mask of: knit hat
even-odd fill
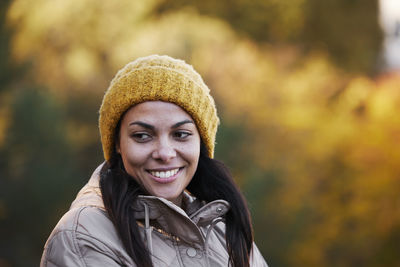
[[[198,73],[194,70],[192,66],[181,60],[174,59],[168,56],[151,55],[151,56],[139,58],[134,61],[129,63],[118,72],[111,82],[105,94],[100,108],[99,125],[100,133],[104,156],[107,161],[110,159],[115,145],[114,142],[115,129],[123,114],[132,106],[147,101],[162,101],[174,103],[184,109],[194,120],[202,140],[208,150],[208,154],[212,159],[214,152],[214,146],[217,128],[219,122],[214,101],[207,87]]]

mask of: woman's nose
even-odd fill
[[[160,141],[158,144],[158,145],[154,151],[153,150],[152,157],[155,159],[167,162],[175,157],[176,157],[176,152],[172,145],[167,141]]]

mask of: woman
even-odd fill
[[[155,55],[138,59],[128,64],[117,73],[106,92],[100,109],[99,126],[105,161],[93,174],[87,185],[82,189],[68,211],[59,222],[49,237],[42,257],[41,266],[241,266],[267,266],[254,242],[249,213],[245,202],[224,165],[213,159],[215,137],[219,121],[213,99],[199,74],[189,65],[182,61],[165,56]]]

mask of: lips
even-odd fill
[[[169,183],[174,181],[178,176],[178,175],[183,167],[181,168],[175,168],[160,170],[159,169],[155,170],[148,170],[146,171],[150,174],[154,181],[158,182],[159,183]]]
[[[158,178],[168,178],[172,176],[173,176],[178,173],[179,169],[180,168],[176,168],[171,170],[165,171],[149,171],[152,175]]]

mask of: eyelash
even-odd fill
[[[174,137],[175,137],[181,140],[184,139],[185,139],[192,135],[192,133],[185,131],[178,131],[174,133]],[[179,135],[184,135],[184,137],[183,137]]]
[[[144,142],[149,141],[147,140],[151,138],[151,135],[147,134],[149,133],[144,133],[138,132],[140,133],[135,133],[131,135],[133,139],[134,138],[136,141],[140,142]],[[146,136],[146,138],[143,138],[143,136]]]
[[[147,133],[137,132],[139,133],[134,133],[131,135],[137,142],[141,142],[143,143],[148,141],[153,137],[149,134]],[[173,137],[181,141],[185,140],[187,138],[192,135],[192,133],[185,131],[178,131],[173,133]],[[144,137],[146,138],[143,138]]]

